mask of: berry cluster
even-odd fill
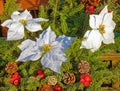
[[[54,91],[62,91],[62,87],[59,85],[55,85],[54,87]]]
[[[85,73],[87,74],[82,74],[80,77],[81,81],[80,79],[80,83],[87,87],[89,86],[92,81],[92,79],[89,73]]]
[[[89,14],[93,14],[95,10],[94,6],[86,6],[85,11],[86,12],[91,13]]]
[[[44,79],[45,77],[45,72],[44,74],[43,70],[39,69],[37,70],[37,74],[34,75],[35,79],[37,76],[40,76],[40,79]]]
[[[21,77],[18,72],[16,72],[10,76],[10,83],[16,85],[16,86],[19,85],[21,78]]]

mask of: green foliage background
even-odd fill
[[[15,86],[9,83],[9,81],[10,75],[5,72],[5,66],[8,62],[13,61],[15,61],[18,57],[20,53],[20,51],[18,47],[17,47],[24,39],[17,41],[6,41],[6,39],[2,38],[0,38],[0,86],[0,91],[37,91],[38,87],[44,85],[48,80],[49,76],[55,75],[56,76],[58,80],[58,84],[62,86],[63,90],[64,91],[102,91],[102,86],[105,84],[112,84],[112,83],[120,80],[120,70],[119,72],[120,67],[120,63],[118,63],[115,67],[109,68],[107,67],[110,65],[110,61],[102,61],[98,58],[104,53],[110,52],[112,50],[116,51],[118,54],[120,51],[120,45],[119,47],[120,41],[120,37],[115,37],[115,44],[106,45],[102,45],[99,50],[93,53],[90,51],[85,49],[81,49],[79,48],[81,44],[82,38],[86,30],[90,29],[89,24],[89,14],[85,13],[84,6],[79,4],[78,0],[49,0],[48,4],[46,7],[42,6],[40,6],[39,15],[38,14],[39,17],[48,18],[49,22],[41,22],[43,29],[45,29],[50,25],[55,32],[58,36],[64,34],[64,35],[73,36],[77,37],[72,43],[70,47],[65,51],[67,57],[67,61],[62,64],[61,70],[61,74],[58,74],[44,67],[40,64],[40,60],[38,60],[34,62],[30,61],[22,63],[18,62],[19,68],[18,72],[19,72],[22,78],[19,86]],[[88,87],[85,87],[79,83],[81,74],[78,73],[77,65],[81,60],[85,60],[89,62],[90,64],[90,73],[93,80],[92,84]],[[99,5],[96,9],[96,13],[103,8],[107,4],[112,11],[114,11],[114,20],[117,24],[115,31],[119,32],[119,26],[118,26],[120,19],[119,8],[120,4],[113,4],[115,3],[110,1],[112,0],[108,0],[108,2],[106,3],[104,2]],[[70,72],[74,73],[76,77],[76,81],[75,83],[71,85],[67,85],[63,83],[62,78],[66,72]],[[9,17],[12,12],[18,9],[17,6],[13,9],[7,8],[12,5],[13,7],[14,0],[9,0],[12,2],[8,2],[5,7],[6,13],[7,18]],[[35,79],[33,76],[36,72],[39,68],[40,69],[44,70],[46,77],[42,80],[41,81],[39,77]],[[34,40],[34,38],[38,36],[38,34],[42,31],[35,33],[30,33],[26,32],[26,38],[28,37]],[[2,17],[1,16],[1,20],[6,18]]]

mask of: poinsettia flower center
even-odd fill
[[[20,23],[22,23],[24,25],[28,23],[28,20],[22,19],[20,19]]]
[[[45,44],[42,48],[43,51],[46,52],[50,51],[52,47],[50,44]]]
[[[99,32],[102,34],[106,33],[105,32],[105,25],[104,24],[100,24],[99,27]]]

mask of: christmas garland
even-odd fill
[[[110,44],[114,47],[111,43],[115,43],[113,31],[115,27],[115,23],[112,19],[112,12],[108,12],[107,6],[105,6],[105,8],[97,15],[94,14],[90,15],[90,19],[89,19],[91,30],[86,31],[85,35],[84,35],[83,39],[81,39],[74,37],[67,36],[65,35],[57,36],[53,30],[49,27],[45,30],[40,33],[38,38],[31,39],[31,38],[27,39],[29,33],[32,32],[36,32],[42,29],[41,24],[40,26],[39,22],[44,21],[48,22],[48,19],[40,18],[32,18],[32,15],[26,10],[22,12],[17,12],[19,11],[14,12],[11,16],[11,19],[9,19],[2,23],[2,26],[4,26],[8,27],[8,31],[7,40],[17,40],[22,39],[18,42],[22,43],[18,45],[19,49],[15,50],[21,52],[15,63],[14,61],[6,63],[5,71],[9,74],[7,79],[2,80],[5,81],[9,82],[11,83],[6,83],[2,85],[8,85],[13,86],[12,90],[15,91],[17,90],[17,88],[24,91],[25,89],[29,91],[29,90],[48,91],[63,91],[67,89],[67,91],[71,91],[84,90],[89,89],[89,91],[93,91],[93,89],[97,90],[100,85],[104,82],[110,82],[105,80],[110,79],[112,75],[112,72],[105,69],[109,64],[108,62],[103,63],[96,58],[100,54],[99,48],[101,51],[103,47],[103,49],[102,54],[103,52],[107,50],[105,44]],[[5,91],[11,87],[4,89]],[[101,72],[99,72],[99,69],[101,69]],[[97,76],[100,76],[98,80]],[[96,66],[99,64],[98,68]],[[98,88],[93,88],[96,86]],[[24,40],[24,41],[21,42],[21,40]],[[78,70],[79,71],[74,71],[74,70]],[[110,49],[108,48],[108,50],[112,50]],[[102,73],[101,75],[98,73]],[[28,31],[24,30],[27,29]],[[35,83],[35,86],[31,86],[34,85]],[[69,88],[66,87],[69,86]],[[103,42],[104,44],[101,43]],[[75,66],[78,65],[77,67]],[[102,79],[101,81],[99,80]]]

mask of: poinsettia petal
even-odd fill
[[[56,61],[55,62],[52,60],[47,59],[49,58],[49,56],[46,56],[42,58],[41,62],[42,61],[42,64],[44,66],[51,69],[51,70],[55,72],[60,73],[60,68],[62,64],[62,62]],[[47,58],[46,58],[47,57]]]
[[[84,38],[86,39],[83,40],[81,45],[80,48],[84,48],[89,49],[93,52],[97,50],[98,50],[101,45],[102,40],[102,36],[99,32],[98,30],[94,30],[90,31],[89,30],[85,33]]]
[[[21,19],[27,20],[32,19],[32,16],[28,10],[26,10],[21,13],[17,11],[13,12],[13,15],[12,13],[11,18],[15,21],[19,21]]]
[[[76,37],[70,37],[63,35],[61,36],[59,36],[56,40],[61,43],[65,51],[66,48],[67,49],[75,38]]]
[[[104,16],[104,14],[108,13],[108,7],[107,4],[104,8],[104,10],[103,8],[99,15],[102,17]]]
[[[28,22],[26,26],[26,27],[29,31],[34,32],[41,30],[42,30],[42,28],[40,24],[38,23],[41,21],[48,21],[48,19],[40,18],[35,18],[37,19],[32,19],[28,20]]]
[[[104,29],[107,31],[103,34],[103,43],[108,44],[116,42],[114,40],[114,36],[113,29],[110,28],[112,27],[108,27]]]
[[[28,10],[26,9],[25,11],[21,13],[21,18],[24,19],[28,20],[32,19],[32,16]]]
[[[113,12],[109,13],[107,13],[104,17],[103,25],[104,23],[105,27],[107,27],[112,28],[109,30],[113,29],[112,30],[114,29],[116,25],[114,21],[112,20],[113,16]]]
[[[13,22],[11,19],[9,19],[5,21],[1,24],[1,26],[5,26],[9,28]]]
[[[20,14],[21,19],[29,20],[32,19],[32,16],[28,10],[27,9],[25,10],[21,13]]]
[[[35,32],[41,30],[42,30],[42,28],[40,24],[33,22],[28,22],[26,26],[25,26],[27,29],[28,30],[31,32]]]
[[[18,46],[21,50],[24,50],[29,47],[31,46],[35,46],[35,41],[33,41],[29,39],[28,39],[24,41]]]
[[[12,13],[11,18],[13,21],[19,21],[21,19],[20,14],[20,12],[16,11]]]
[[[42,32],[43,33],[39,35],[39,37],[38,41],[40,46],[42,46],[44,44],[52,44],[52,42],[54,42],[56,38],[56,34],[52,31],[50,27],[47,28],[47,29]]]
[[[22,51],[19,57],[16,61],[23,62],[31,60],[34,61],[38,60],[41,56],[41,52],[38,50],[34,50],[34,46],[33,48],[31,47],[28,48]]]
[[[18,23],[13,23],[8,30],[7,36],[7,40],[15,40],[22,39],[24,36],[24,26],[22,24]]]
[[[29,60],[36,61],[37,60],[41,57],[41,53],[39,49],[39,48],[40,47],[35,44],[37,43],[29,39],[28,39],[24,41],[18,46],[22,51],[18,59],[16,60],[19,61],[24,62]]]
[[[90,14],[89,24],[92,29],[95,30],[98,28],[99,28],[100,23],[101,25],[102,20],[100,16],[98,15],[92,14],[91,16]]]
[[[41,60],[41,64],[46,67],[49,68],[54,71],[58,73],[60,73],[60,68],[62,64],[62,62],[66,60],[65,53],[59,48],[52,50],[44,55]]]
[[[41,18],[34,18],[36,19],[32,19],[32,21],[37,22],[37,23],[43,21],[49,21],[49,19]]]

